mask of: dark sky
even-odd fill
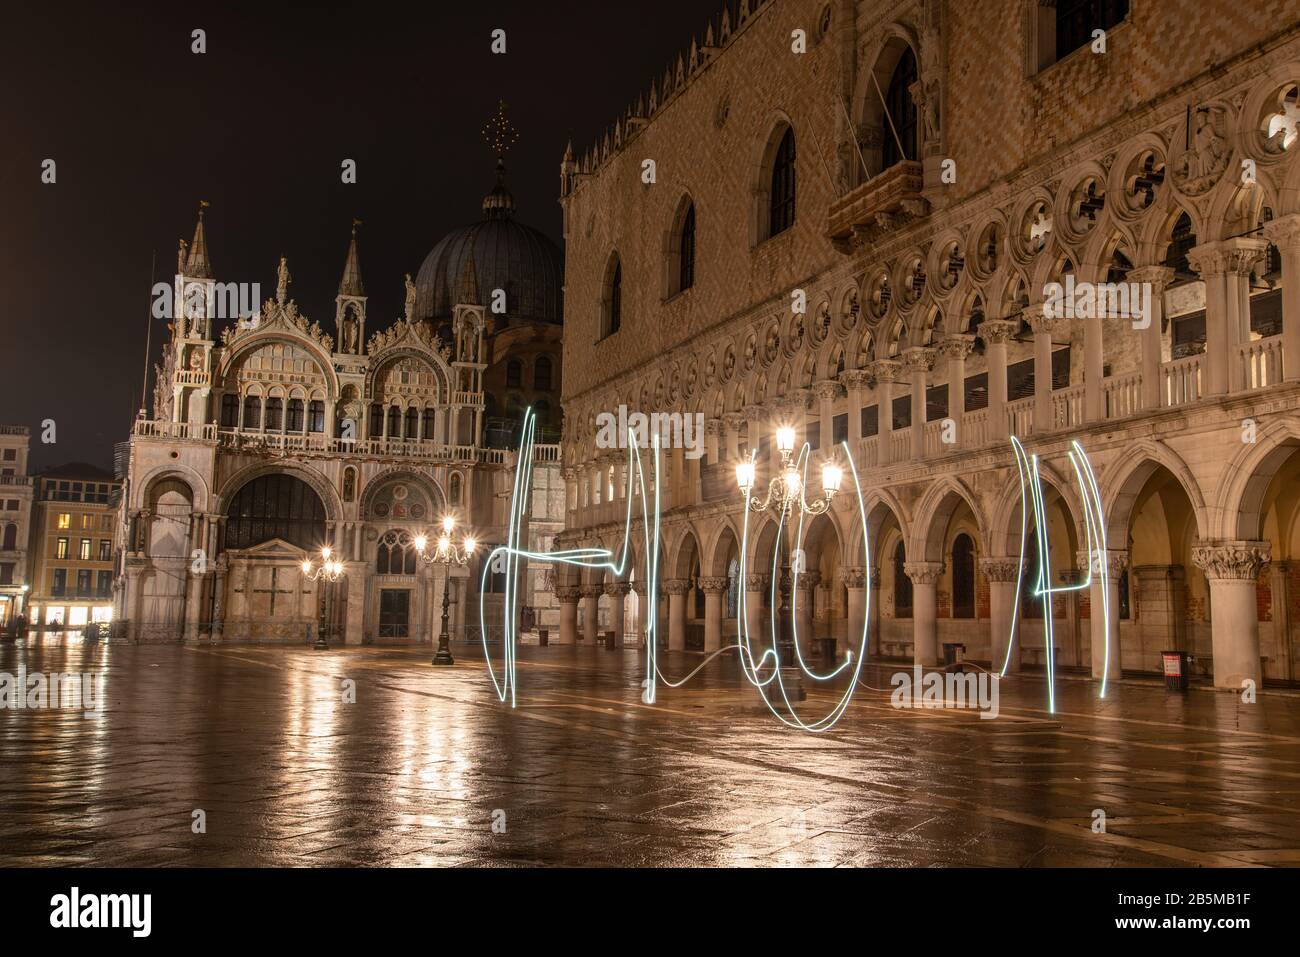
[[[559,240],[558,165],[570,132],[579,151],[622,112],[721,9],[721,0],[548,0],[432,2],[405,6],[376,3],[236,8],[209,4],[5,3],[0,15],[0,422],[30,426],[34,469],[77,459],[110,466],[112,443],[126,437],[140,394],[153,251],[161,282],[174,275],[177,241],[192,234],[199,199],[206,199],[208,245],[218,281],[260,282],[263,299],[273,294],[278,256],[288,256],[294,297],[305,314],[329,330],[352,217],[360,218],[362,267],[372,330],[389,324],[402,312],[403,272],[416,273],[424,255],[446,231],[479,218],[479,202],[492,185],[494,158],[480,134],[502,98],[520,138],[507,160],[520,218]],[[507,54],[490,53],[490,32],[499,27],[507,31]],[[48,157],[57,162],[57,184],[41,184],[41,163]],[[158,360],[166,320],[154,321],[151,363]],[[206,29],[207,53],[191,54],[191,30]],[[340,163],[357,160],[357,185],[342,184]],[[57,443],[40,443],[40,422],[56,420]]]

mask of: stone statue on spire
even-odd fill
[[[417,293],[416,287],[409,272],[405,274],[405,318],[407,322],[414,322],[415,316]]]
[[[277,301],[281,306],[287,302],[288,286],[291,281],[291,277],[287,265],[287,258],[281,255],[277,272]]]

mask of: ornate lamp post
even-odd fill
[[[305,558],[301,567],[304,577],[314,582],[324,579],[326,585],[321,590],[318,633],[314,646],[315,650],[324,650],[328,648],[327,635],[329,616],[332,611],[333,597],[333,586],[344,574],[343,563],[333,558],[331,546],[326,545],[321,547],[321,566],[315,569],[310,558]]]
[[[434,665],[454,665],[454,659],[449,650],[448,617],[450,585],[450,573],[452,565],[463,566],[467,565],[476,548],[476,541],[470,535],[463,538],[462,544],[459,548],[452,542],[452,535],[455,528],[455,519],[449,515],[442,519],[442,533],[436,541],[432,552],[427,552],[428,541],[425,535],[417,536],[414,541],[420,560],[426,563],[443,565],[446,569],[445,583],[442,604],[441,627],[437,651],[432,661]]]
[[[776,431],[777,446],[781,457],[780,473],[770,480],[766,497],[761,500],[752,494],[756,481],[756,466],[751,460],[736,465],[736,478],[749,510],[755,512],[773,511],[781,517],[787,529],[787,535],[792,536],[793,518],[801,513],[810,516],[825,513],[842,482],[842,469],[831,463],[822,465],[822,482],[823,496],[810,502],[805,498],[802,477],[794,459],[795,429],[783,426]],[[782,683],[802,701],[806,697],[799,668],[791,666],[795,655],[793,618],[789,604],[792,582],[789,560],[793,541],[792,537],[788,539],[781,570],[778,644],[778,652],[784,674]]]

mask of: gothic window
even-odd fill
[[[370,410],[370,414],[369,433],[371,437],[382,437],[384,429],[384,411],[382,405],[376,403],[371,405]]]
[[[796,209],[796,148],[793,130],[787,127],[777,149],[772,166],[769,203],[769,237],[777,235],[794,224]]]
[[[251,547],[277,537],[308,551],[316,551],[326,539],[325,510],[320,498],[312,488],[300,479],[284,474],[272,474],[259,477],[245,484],[234,497],[229,507],[225,536],[225,547],[237,549]]]
[[[552,362],[548,356],[538,356],[535,362],[534,371],[534,389],[541,391],[549,391],[553,388],[552,379]]]
[[[517,359],[512,359],[507,363],[506,382],[508,388],[522,388],[522,363]]]
[[[388,421],[387,436],[390,438],[400,438],[401,430],[401,414],[398,406],[391,406],[388,411]]]
[[[679,235],[678,266],[678,292],[693,287],[695,272],[696,218],[694,204],[690,203],[683,218]]]
[[[436,411],[432,408],[425,408],[423,411],[423,429],[421,437],[427,441],[431,441],[435,438],[436,432]]]
[[[221,411],[221,426],[227,428],[237,428],[239,424],[239,408],[240,402],[237,394],[227,393],[222,396]]]
[[[904,543],[900,540],[896,545],[893,557],[894,587],[894,618],[899,619],[907,619],[912,617],[913,595],[912,583],[905,571],[905,562],[906,558]]]
[[[419,411],[416,408],[412,407],[407,409],[405,416],[405,430],[404,437],[408,440],[414,440],[418,438]]]
[[[952,617],[971,619],[975,617],[975,573],[974,548],[971,538],[964,533],[957,536],[953,543],[951,564],[952,572]]]
[[[888,129],[890,120],[886,120],[882,146],[883,168],[888,169],[903,160],[915,160],[917,156],[918,112],[909,88],[918,80],[917,63],[915,55],[910,46],[904,49],[892,74],[885,98],[889,119],[892,119],[893,129]],[[900,141],[902,145],[902,153],[898,152]]]
[[[352,467],[348,467],[344,469],[343,490],[343,500],[346,502],[351,502],[355,499],[356,477],[356,469]]]
[[[293,433],[302,433],[304,430],[305,419],[304,418],[304,404],[303,400],[294,398],[290,400],[288,404],[288,414],[286,431]]]
[[[390,531],[385,533],[377,548],[376,567],[377,574],[386,575],[415,575],[417,570],[417,551],[408,537],[397,531]]]
[[[309,416],[309,432],[318,433],[324,432],[325,428],[324,423],[324,405],[323,401],[317,400],[312,400],[309,404],[308,412]]]
[[[449,498],[452,505],[460,505],[462,496],[462,478],[459,472],[452,474],[449,483],[450,493]]]
[[[281,398],[277,397],[271,397],[267,399],[265,414],[265,427],[267,431],[279,432],[281,429],[281,420],[283,408],[283,403]]]
[[[619,331],[621,324],[622,279],[621,261],[615,252],[607,269],[607,275],[602,303],[601,337],[609,336]]]
[[[261,402],[259,397],[251,395],[245,397],[243,405],[243,428],[248,429],[256,429],[260,427],[261,409]]]

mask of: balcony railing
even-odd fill
[[[831,204],[829,213],[828,234],[834,243],[841,249],[851,248],[855,239],[864,235],[868,237],[888,230],[899,215],[922,212],[926,206],[921,194],[923,180],[921,163],[913,161],[902,161],[855,188]]]
[[[1278,384],[1282,379],[1282,335],[1278,335],[1240,344],[1238,348],[1239,360],[1242,366],[1242,388],[1249,390],[1259,389]]]
[[[1060,429],[1075,427],[1083,423],[1084,391],[1083,383],[1052,392],[1052,398],[1055,428]]]
[[[1203,355],[1197,354],[1166,362],[1161,364],[1161,396],[1164,405],[1169,406],[1181,405],[1197,401],[1201,397],[1202,387],[1202,365]]]
[[[1006,403],[1008,426],[1012,435],[1023,437],[1033,433],[1033,415],[1034,397],[1032,396]]]
[[[1105,414],[1108,419],[1124,418],[1135,414],[1141,410],[1142,400],[1141,373],[1130,373],[1125,375],[1108,377],[1104,380],[1103,389]]]

